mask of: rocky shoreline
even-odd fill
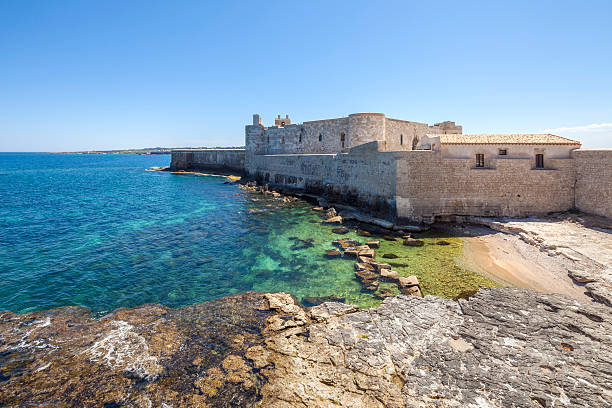
[[[328,302],[306,309],[291,295],[249,292],[179,309],[152,304],[132,309],[121,309],[94,321],[86,309],[69,307],[20,315],[8,312],[0,312],[0,406],[77,406],[134,407],[162,406],[185,407],[413,407],[509,407],[610,406],[612,394],[612,309],[598,304],[584,304],[560,295],[547,295],[528,290],[509,288],[482,289],[472,297],[455,301],[434,297],[397,296],[385,300],[379,308],[363,310],[342,303]]]

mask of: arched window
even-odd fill
[[[323,141],[322,140],[322,135],[320,132],[319,137],[319,142]]]
[[[344,148],[345,148],[345,133],[342,132],[340,135],[341,147]]]
[[[403,134],[400,134],[400,145],[403,145]]]

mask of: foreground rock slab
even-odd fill
[[[265,294],[249,292],[179,309],[149,304],[133,309],[120,309],[95,321],[85,308],[64,308],[21,315],[0,311],[0,406],[110,407],[466,407],[611,407],[612,389],[612,308],[597,304],[583,304],[560,295],[545,295],[525,289],[482,289],[470,299],[457,302],[434,297],[399,296],[386,299],[379,308],[359,311],[358,307],[329,301],[306,310],[293,296],[282,293]]]
[[[336,308],[326,303],[311,310],[320,323],[314,323],[291,335],[281,333],[266,340],[266,359],[259,362],[267,382],[262,389],[261,407],[587,407],[611,406],[612,388],[612,318],[610,308],[599,305],[583,305],[560,295],[545,295],[522,289],[481,289],[472,299],[455,302],[429,296],[422,298],[403,296],[386,299],[378,309],[352,312],[344,305]]]

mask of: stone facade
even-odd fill
[[[596,214],[612,218],[612,149],[581,149],[573,152],[573,156],[576,164],[576,188],[575,207],[585,212]]]
[[[461,216],[500,216],[523,217],[577,208],[589,213],[612,217],[612,150],[579,150],[581,143],[553,135],[517,134],[509,135],[464,135],[460,126],[448,121],[430,125],[423,123],[388,118],[382,113],[356,113],[346,117],[291,124],[288,116],[275,118],[276,126],[264,127],[258,114],[253,116],[253,122],[245,128],[246,150],[177,151],[173,153],[172,168],[218,167],[239,170],[262,183],[321,195],[333,202],[342,202],[399,222],[427,222]]]
[[[243,173],[245,166],[245,149],[177,149],[172,152],[170,170],[204,170],[227,171]]]

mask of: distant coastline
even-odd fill
[[[135,154],[148,155],[167,154],[171,154],[172,151],[176,149],[218,149],[211,147],[182,147],[170,148],[156,147],[154,148],[128,149],[106,150],[75,151],[69,152],[57,152],[57,154]]]

